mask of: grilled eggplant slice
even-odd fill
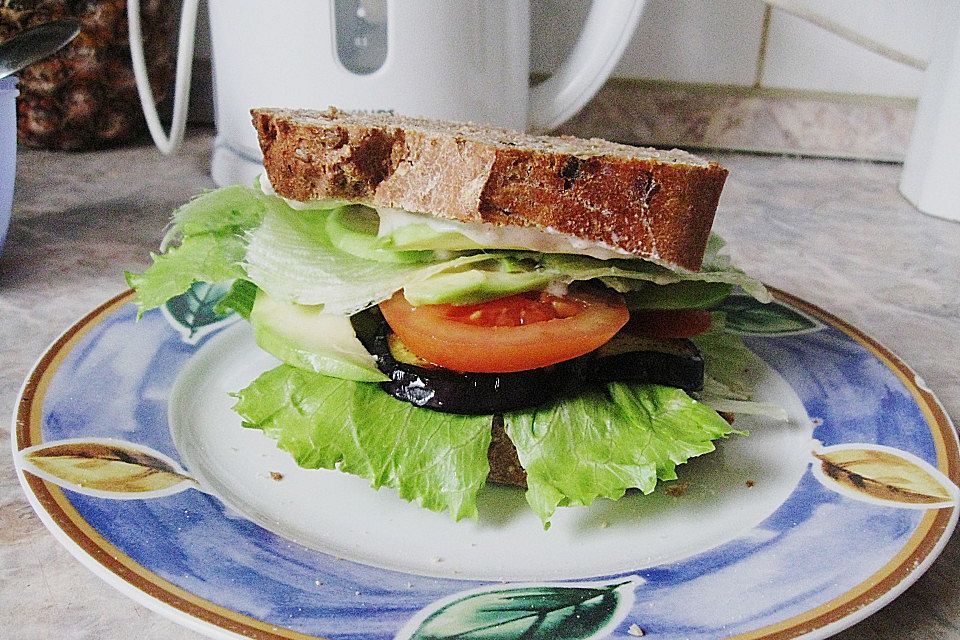
[[[651,383],[680,388],[688,392],[702,391],[704,376],[704,363],[702,355],[694,343],[687,339],[672,339],[650,338],[637,334],[627,329],[617,334],[613,339],[593,353],[593,361],[587,372],[589,378],[598,382],[627,381]]]
[[[497,414],[543,404],[583,378],[579,371],[583,363],[578,359],[539,369],[508,373],[482,373],[458,372],[436,366],[415,356],[394,335],[378,310],[372,309],[353,316],[352,321],[359,340],[375,358],[378,368],[391,379],[380,384],[384,390],[397,398],[419,406],[449,413],[464,414]]]
[[[702,390],[704,373],[703,358],[696,346],[687,339],[652,339],[624,330],[601,348],[585,356],[540,369],[507,373],[475,373],[454,371],[435,365],[411,353],[392,331],[377,308],[371,308],[350,318],[358,339],[374,357],[378,368],[391,379],[379,384],[388,394],[418,406],[449,413],[464,414],[498,414],[544,404],[564,392],[573,393],[585,385],[617,381],[659,384],[695,392]]]

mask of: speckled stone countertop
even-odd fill
[[[774,286],[804,298],[849,321],[891,349],[922,376],[954,417],[960,414],[960,225],[919,215],[898,193],[899,165],[729,154],[715,155],[731,170],[715,227],[728,240],[730,252],[741,266]],[[0,414],[11,416],[23,378],[46,346],[80,316],[126,288],[121,271],[145,266],[173,207],[211,184],[207,171],[211,138],[207,131],[193,131],[178,157],[164,158],[147,146],[90,154],[46,153],[21,149],[12,226],[0,262]],[[8,421],[0,432],[4,454],[0,454],[0,637],[68,639],[86,638],[151,640],[200,637],[128,599],[89,572],[50,535],[28,505],[12,468]],[[882,638],[929,638],[960,640],[960,547],[954,538],[927,574],[886,608],[836,637],[846,640]]]

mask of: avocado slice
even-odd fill
[[[404,296],[413,306],[446,303],[461,305],[479,303],[533,290],[543,289],[554,280],[551,275],[536,271],[522,271],[512,272],[493,270],[470,269],[462,271],[436,274],[425,280],[407,285],[404,289]]]
[[[379,216],[374,209],[361,205],[349,205],[332,210],[328,215],[326,223],[326,232],[332,243],[340,250],[358,257],[379,262],[398,263],[410,263],[431,261],[435,257],[433,251],[411,251],[385,247],[378,236]]]
[[[390,234],[380,238],[380,243],[383,248],[399,251],[415,251],[426,250],[449,251],[466,251],[483,249],[481,245],[460,233],[455,231],[439,231],[424,223],[413,223],[394,229]]]
[[[377,368],[374,358],[357,339],[349,317],[323,313],[322,305],[306,306],[278,300],[259,289],[250,316],[250,320],[258,346],[285,362],[293,366],[337,378],[368,382],[384,381],[388,378]]]

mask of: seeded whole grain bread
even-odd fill
[[[488,127],[375,113],[345,112],[332,107],[324,111],[269,109],[252,109],[253,122],[258,131],[267,174],[277,194],[293,200],[340,199],[425,213],[453,220],[544,228],[686,269],[699,270],[726,173],[723,167],[680,150],[662,151],[619,144],[598,139],[534,136]]]

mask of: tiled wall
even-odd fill
[[[639,28],[614,74],[620,77],[663,80],[673,82],[749,86],[819,92],[916,98],[921,86],[922,71],[875,54],[778,9],[769,10],[761,0],[648,0]],[[800,0],[791,4],[820,13],[831,20],[919,59],[927,59],[939,11],[952,0]],[[548,73],[556,67],[579,30],[590,4],[581,0],[533,0],[533,42],[532,65],[536,72]]]

